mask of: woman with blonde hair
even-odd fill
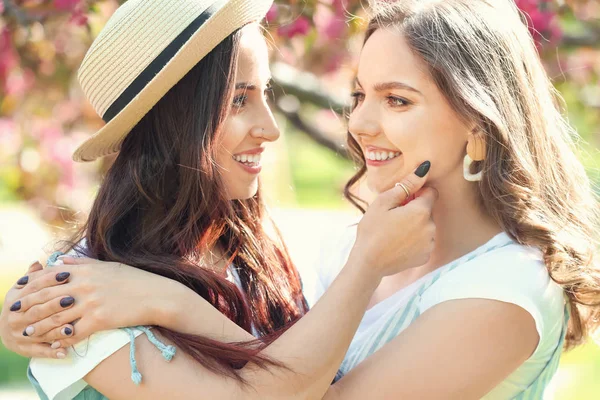
[[[426,185],[440,193],[432,212],[436,224],[435,243],[431,257],[420,266],[383,278],[370,297],[368,307],[342,363],[336,381],[324,394],[303,392],[298,398],[352,399],[443,398],[540,399],[557,368],[562,350],[582,343],[598,328],[600,312],[600,276],[596,256],[597,249],[598,205],[583,167],[575,156],[574,133],[560,112],[559,98],[541,64],[532,39],[512,0],[406,0],[375,3],[356,77],[353,109],[349,118],[349,140],[361,170],[348,184],[346,194],[356,206],[364,206],[350,189],[365,175],[370,189],[380,193],[392,187],[422,158],[432,162]],[[322,288],[329,288],[344,263],[356,254],[349,251],[357,235],[351,229],[334,256],[320,263],[319,280]],[[418,189],[404,185],[409,207],[421,199]],[[86,312],[114,307],[114,300],[105,298]],[[96,323],[94,331],[115,327],[105,323]],[[198,330],[208,335],[209,326]]]

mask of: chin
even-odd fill
[[[234,190],[229,191],[233,195],[229,198],[232,200],[246,200],[252,198],[257,194],[258,190],[258,183],[254,183],[249,186],[242,188],[235,188]]]

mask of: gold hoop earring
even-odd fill
[[[463,163],[463,173],[465,180],[472,182],[482,181],[483,170],[475,174],[471,173],[472,162],[485,160],[486,148],[485,138],[481,132],[475,132],[470,134],[468,138],[467,148]]]

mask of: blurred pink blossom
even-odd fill
[[[59,121],[63,124],[68,124],[76,121],[81,115],[81,103],[71,100],[66,100],[56,104],[53,109],[53,116]]]
[[[305,16],[299,16],[296,20],[289,24],[284,26],[281,26],[278,30],[279,35],[289,38],[292,38],[298,35],[305,35],[309,32],[310,28],[310,21]]]
[[[279,14],[278,6],[277,4],[273,4],[267,13],[265,18],[266,22],[270,23],[275,22]]]
[[[73,13],[70,18],[69,22],[77,26],[83,26],[87,24],[88,22],[88,18],[87,16],[81,8],[82,7],[78,7]]]
[[[5,81],[11,70],[17,66],[18,64],[17,54],[12,45],[11,40],[11,36],[8,27],[5,27],[0,33],[0,85]]]
[[[345,21],[343,11],[341,14],[333,11],[328,7],[321,5],[317,7],[314,17],[315,26],[320,37],[327,40],[340,39],[347,26]]]
[[[562,31],[558,23],[558,17],[551,7],[551,2],[548,0],[517,0],[516,4],[527,16],[529,29],[536,42],[538,48],[548,45],[555,45],[562,37]]]
[[[59,10],[72,10],[82,1],[80,0],[54,0],[54,6]]]
[[[18,97],[22,96],[30,89],[34,86],[35,82],[35,76],[34,72],[29,69],[24,70],[14,70],[10,73],[6,79],[5,86],[5,90],[7,94],[12,95]]]

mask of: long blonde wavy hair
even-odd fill
[[[481,201],[485,209],[509,235],[520,244],[537,247],[543,252],[544,262],[552,279],[562,287],[568,298],[571,316],[565,346],[570,348],[583,342],[588,335],[594,333],[600,325],[600,271],[594,257],[599,245],[597,234],[599,223],[598,203],[582,164],[575,155],[577,135],[562,115],[562,100],[545,72],[524,19],[512,0],[406,0],[390,2],[381,0],[373,5],[374,13],[369,25],[365,41],[379,28],[395,29],[402,35],[414,52],[428,65],[431,76],[454,110],[467,120],[477,122],[485,137],[488,155],[479,167],[483,169],[483,179],[479,184]],[[364,158],[357,143],[349,136],[349,145],[362,167],[346,186],[346,195],[356,206],[358,198],[352,196],[350,189],[365,173]]]

